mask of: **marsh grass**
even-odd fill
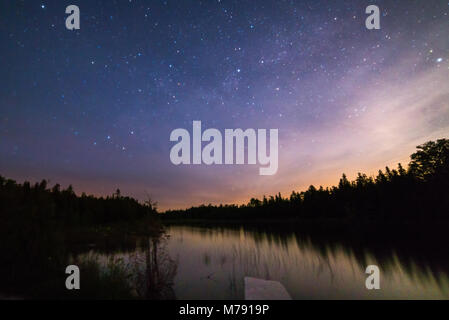
[[[163,235],[158,237],[148,237],[139,242],[139,246],[134,251],[130,252],[124,251],[120,253],[102,253],[92,250],[87,253],[79,255],[71,259],[71,263],[78,265],[82,273],[88,275],[83,277],[82,282],[88,285],[77,292],[66,294],[63,298],[100,299],[144,299],[153,300],[174,299],[175,297],[172,287],[174,278],[177,270],[177,262],[168,255],[166,249],[166,239]]]

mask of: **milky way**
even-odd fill
[[[286,195],[293,190],[302,190],[311,184],[328,186],[336,183],[344,171],[352,178],[359,170],[371,174],[385,166],[407,161],[415,146],[430,139],[449,137],[449,1],[226,1],[130,1],[8,1],[0,3],[1,76],[0,81],[0,174],[20,181],[50,179],[50,183],[73,184],[75,191],[103,195],[111,194],[116,189],[142,200],[149,193],[163,208],[180,208],[203,203],[240,203],[250,198],[281,192]],[[246,165],[232,166],[174,166],[170,161],[170,132],[177,128],[191,128],[193,120],[201,120],[204,126],[216,128],[279,128],[279,170],[275,176],[258,176],[258,167]],[[69,31],[65,27],[65,7],[72,4],[78,5],[81,12],[81,29]],[[365,8],[370,4],[378,5],[381,12],[381,30],[367,30]]]

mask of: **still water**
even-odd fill
[[[214,228],[202,228],[187,226],[173,226],[166,229],[170,237],[167,246],[168,253],[178,261],[178,267],[174,282],[174,290],[178,299],[243,299],[244,295],[243,278],[247,276],[279,281],[283,284],[293,299],[430,299],[449,299],[449,279],[447,274],[443,272],[436,274],[412,263],[406,266],[402,265],[398,258],[393,255],[384,269],[381,262],[367,252],[363,258],[363,266],[350,249],[339,246],[316,248],[311,241],[301,239],[293,233],[280,236],[264,232],[246,231],[242,228],[238,229]],[[381,269],[381,290],[367,290],[365,286],[365,267],[371,264],[378,265]]]
[[[168,226],[166,230],[167,236],[165,241],[158,242],[158,252],[146,253],[148,257],[140,260],[144,264],[152,264],[151,268],[164,276],[163,280],[177,299],[244,299],[244,276],[280,281],[283,284],[293,299],[449,299],[449,283],[448,270],[431,265],[418,255],[404,255],[389,248],[387,254],[374,250],[362,249],[356,244],[342,244],[337,242],[317,241],[312,238],[295,233],[279,233],[249,230],[243,228],[179,226]],[[365,270],[368,265],[377,265],[381,269],[380,290],[367,290],[365,286],[366,275]],[[133,255],[145,256],[145,250],[137,249],[131,253],[114,253],[115,257],[128,258]]]

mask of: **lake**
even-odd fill
[[[147,254],[156,257],[152,261],[157,264],[158,274],[170,269],[164,279],[176,299],[244,299],[244,277],[249,276],[263,279],[280,281],[293,299],[449,299],[449,279],[446,264],[447,260],[440,262],[441,258],[446,259],[447,253],[439,256],[431,255],[431,259],[425,254],[432,250],[424,250],[411,254],[409,250],[404,254],[400,247],[396,249],[392,243],[387,250],[374,246],[372,250],[353,241],[343,242],[319,239],[296,232],[263,231],[239,227],[205,227],[181,225],[169,225],[166,229],[166,240],[157,242],[157,254]],[[368,265],[377,265],[380,269],[380,290],[366,290],[365,283],[367,276],[364,271]],[[136,249],[133,253],[117,252],[114,256],[129,259],[130,255],[141,256],[146,252],[142,249]],[[141,259],[142,263],[148,263],[148,259]],[[96,254],[94,249],[88,254]],[[105,258],[109,255],[99,254]]]

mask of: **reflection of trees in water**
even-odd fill
[[[155,237],[142,237],[134,246],[134,251],[129,253],[129,249],[113,252],[113,247],[108,247],[106,251],[103,247],[76,255],[71,262],[76,263],[78,262],[86,264],[90,263],[101,268],[103,274],[109,274],[113,273],[119,276],[119,281],[123,280],[127,283],[132,295],[139,299],[175,299],[175,295],[173,289],[174,278],[177,271],[177,261],[173,260],[168,254],[166,247],[168,237],[163,235]]]
[[[394,234],[394,230],[385,230],[380,233],[376,233],[368,231],[364,231],[358,233],[354,232],[347,233],[343,231],[339,233],[316,234],[314,233],[295,233],[296,240],[299,246],[306,243],[317,252],[327,261],[329,257],[339,253],[343,253],[349,258],[353,257],[357,263],[361,268],[365,268],[375,260],[381,269],[387,272],[397,270],[398,266],[411,277],[425,282],[431,279],[435,279],[439,285],[442,279],[446,279],[449,275],[449,256],[440,250],[442,243],[430,236],[426,238],[406,236],[400,237]]]
[[[260,245],[275,245],[281,247],[288,253],[290,241],[296,242],[299,248],[306,252],[312,250],[317,254],[314,260],[308,260],[313,264],[311,268],[318,276],[323,273],[329,274],[331,282],[335,281],[338,274],[333,263],[336,257],[343,253],[350,261],[355,261],[359,268],[363,270],[375,261],[383,271],[393,273],[399,270],[407,274],[409,279],[414,279],[424,284],[435,281],[440,288],[447,286],[447,280],[449,276],[449,257],[446,244],[447,223],[417,225],[400,223],[387,225],[381,225],[362,223],[356,226],[343,223],[310,223],[304,222],[304,224],[245,225],[244,229],[240,224],[228,224],[209,226],[203,228],[184,226],[182,227],[201,233],[203,237],[215,237],[219,234],[221,238],[243,236],[254,241],[255,247],[251,248],[243,247],[239,244],[232,247],[227,259],[233,266],[229,281],[230,288],[234,290],[236,281],[234,277],[240,274],[233,269],[238,268],[246,275],[258,276],[268,279],[274,277],[268,272],[275,270],[283,270],[285,261],[273,253],[269,258],[269,267],[265,259],[261,259]],[[361,270],[354,270],[355,265],[348,266],[354,275]]]
[[[174,299],[175,295],[173,289],[173,282],[177,269],[177,262],[170,258],[166,249],[166,243],[167,239],[165,237],[157,238],[149,238],[147,245],[143,250],[143,254],[136,254],[134,257],[134,273],[135,289],[139,297],[146,299]]]

